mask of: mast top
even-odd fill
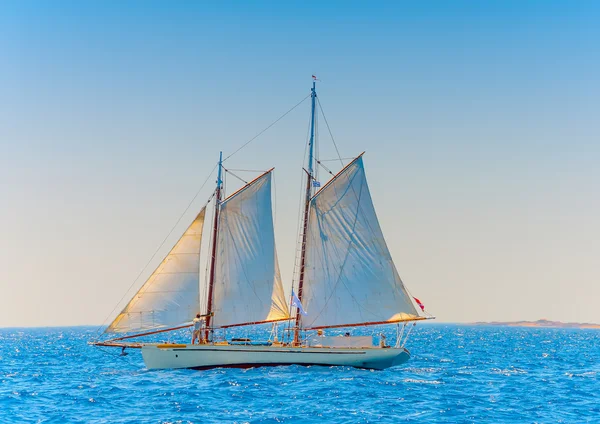
[[[308,171],[310,181],[314,178],[314,153],[315,131],[315,116],[316,96],[317,98],[316,89],[316,83],[317,79],[315,75],[312,75],[313,81],[311,92],[311,120],[310,133],[309,150]]]
[[[220,153],[220,158],[218,164],[218,174],[216,184],[217,182],[217,187],[220,188],[222,184],[222,150]]]

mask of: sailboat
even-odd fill
[[[346,366],[371,369],[383,369],[405,363],[411,357],[405,343],[417,321],[433,318],[418,299],[412,297],[401,280],[383,236],[367,183],[362,154],[354,158],[321,187],[316,178],[315,129],[316,84],[314,76],[311,91],[310,137],[299,236],[298,269],[287,298],[278,265],[273,219],[271,190],[273,169],[266,171],[228,196],[224,196],[222,152],[219,158],[216,185],[212,198],[213,213],[208,248],[209,273],[206,283],[200,277],[200,254],[208,204],[203,207],[175,245],[134,296],[106,329],[105,334],[128,334],[92,343],[97,346],[140,348],[147,369],[238,367],[293,365]],[[205,321],[197,344],[169,342],[155,343],[131,340],[191,327],[191,319],[198,314]],[[391,325],[396,326],[396,343],[388,345],[383,334],[375,344],[374,336],[333,335],[343,328]],[[247,338],[227,338],[227,330],[234,327],[272,325],[271,336],[268,341],[258,343]]]

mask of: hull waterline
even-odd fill
[[[141,350],[144,361],[148,369],[175,369],[179,368],[206,369],[222,367],[241,368],[246,368],[266,366],[297,365],[345,366],[379,370],[406,363],[410,358],[410,353],[405,348],[333,348],[252,346],[244,345],[237,346],[229,345],[143,345]]]

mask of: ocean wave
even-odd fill
[[[600,385],[598,377],[600,358],[600,332],[576,332],[557,329],[468,327],[430,325],[419,327],[412,333],[409,348],[414,356],[406,365],[381,371],[362,370],[344,367],[317,367],[284,366],[271,368],[147,371],[138,350],[126,356],[86,345],[96,329],[76,328],[18,330],[0,329],[0,422],[50,422],[185,423],[190,422],[305,423],[413,422],[426,423],[486,422],[518,423],[525,422],[597,422],[600,415]]]

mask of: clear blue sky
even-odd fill
[[[311,73],[320,76],[319,95],[343,157],[366,151],[365,166],[381,223],[397,267],[410,290],[442,321],[508,320],[542,318],[600,322],[600,194],[600,48],[600,2],[546,1],[283,2],[111,1],[2,2],[0,12],[0,326],[101,323],[184,210],[214,164],[221,148],[227,155],[308,94]],[[275,165],[277,242],[283,275],[289,281],[293,259],[300,178],[309,108],[308,101],[228,162],[231,168],[267,169]],[[207,185],[167,244],[171,244],[213,189]],[[335,157],[325,127],[321,126],[321,158]]]

